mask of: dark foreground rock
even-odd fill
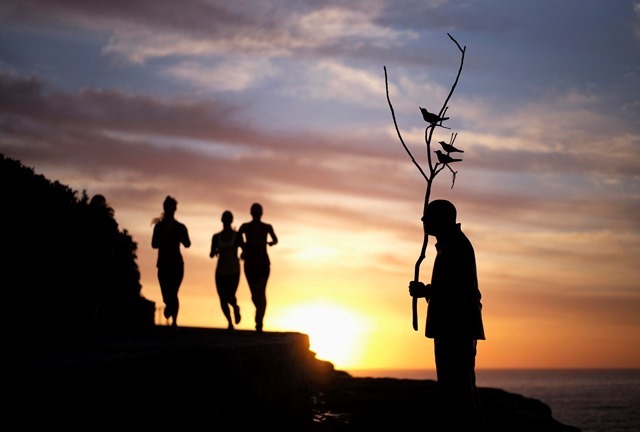
[[[459,430],[438,420],[438,395],[435,381],[385,378],[345,378],[336,382],[327,390],[318,394],[317,399],[316,422],[318,431],[346,431],[383,430],[387,428],[394,430],[410,427],[414,430],[437,431]],[[500,389],[480,388],[480,395],[483,405],[485,420],[485,425],[482,431],[527,432],[579,432],[578,428],[561,424],[555,420],[549,407],[540,401],[504,391]]]
[[[307,335],[294,332],[271,332],[233,331],[214,329],[156,327],[134,335],[92,335],[88,337],[53,337],[45,332],[40,336],[30,335],[27,344],[8,350],[12,354],[6,366],[5,421],[26,428],[100,429],[110,427],[178,428],[188,430],[204,428],[240,431],[257,428],[314,432],[371,430],[383,427],[420,427],[426,430],[447,430],[434,423],[437,412],[437,391],[435,381],[382,378],[355,378],[342,371],[336,371],[331,363],[316,359],[310,349]],[[497,389],[481,388],[480,393],[486,416],[487,430],[496,431],[551,432],[575,432],[579,430],[555,421],[548,406],[539,401]]]

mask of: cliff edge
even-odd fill
[[[15,363],[9,362],[7,419],[23,426],[79,428],[126,427],[162,428],[177,427],[183,429],[206,428],[240,431],[258,427],[297,431],[352,431],[383,427],[425,426],[430,430],[436,429],[430,420],[437,405],[436,382],[429,380],[409,380],[385,378],[355,378],[344,372],[335,370],[331,363],[317,359],[309,347],[308,335],[295,332],[263,332],[182,327],[176,330],[169,327],[157,326],[131,335],[108,334],[68,338],[43,333],[42,339],[31,334],[28,345],[13,350]],[[550,408],[542,402],[498,389],[480,388],[488,429],[492,431],[556,432],[576,432],[580,429],[558,423],[552,416]]]

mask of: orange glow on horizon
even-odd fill
[[[338,304],[324,301],[318,301],[288,307],[272,318],[274,326],[284,329],[294,330],[309,335],[310,350],[314,352],[318,359],[330,361],[337,368],[352,367],[362,363],[362,346],[364,342],[364,336],[370,325],[367,319],[358,312]]]

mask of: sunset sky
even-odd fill
[[[249,208],[254,201],[263,204],[265,222],[272,224],[280,242],[269,250],[272,265],[264,330],[306,332],[317,355],[344,370],[367,368],[434,368],[432,340],[424,337],[425,302],[419,302],[419,331],[413,331],[408,286],[423,241],[421,220],[426,182],[398,140],[386,96],[384,67],[388,74],[390,96],[402,135],[419,164],[428,170],[421,106],[437,112],[444,102],[460,65],[460,52],[447,33],[466,49],[463,71],[447,110],[449,129],[437,128],[434,140],[448,141],[457,132],[455,146],[464,150],[453,188],[451,172],[444,170],[436,177],[431,197],[451,200],[458,208],[458,221],[475,247],[487,340],[478,344],[477,368],[640,367],[640,1],[606,0],[468,1],[353,0],[349,1],[87,0],[51,1],[3,0],[0,6],[0,152],[77,191],[106,195],[121,229],[126,229],[137,243],[143,296],[162,305],[155,267],[156,251],[151,248],[152,219],[160,214],[166,194],[178,199],[177,219],[188,226],[193,246],[183,251],[187,270],[180,294],[179,325],[225,328],[213,279],[216,261],[208,258],[211,236],[222,228],[222,211],[232,210],[235,227],[250,219]],[[243,316],[239,329],[253,330],[253,308],[244,276],[237,292]],[[429,282],[436,240],[431,237],[419,278]]]

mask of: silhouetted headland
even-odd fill
[[[11,374],[9,414],[29,419],[30,424],[49,427],[122,424],[158,427],[175,424],[231,428],[277,427],[281,430],[312,431],[337,431],[360,430],[383,427],[429,426],[429,430],[447,430],[432,423],[438,404],[436,381],[381,378],[354,378],[325,361],[319,360],[309,348],[308,335],[295,332],[264,332],[203,328],[157,326],[129,335],[101,335],[56,341],[32,338],[28,357],[21,361],[18,374]],[[577,428],[561,424],[553,418],[550,408],[540,401],[497,389],[479,388],[490,431],[559,432],[578,432]]]

